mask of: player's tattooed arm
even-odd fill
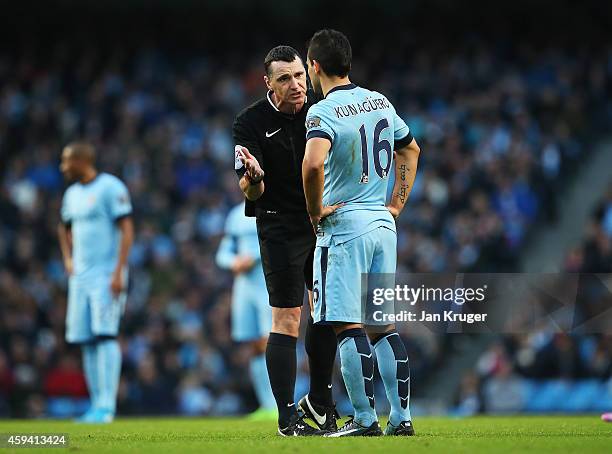
[[[418,160],[420,149],[414,138],[410,144],[395,151],[396,169],[395,181],[392,193],[391,201],[387,207],[393,216],[397,218],[403,209],[412,189],[416,175]]]
[[[400,183],[399,192],[395,195],[399,198],[401,203],[405,203],[407,199],[407,194],[409,189],[409,185],[406,181],[406,173],[410,171],[405,164],[399,165]]]

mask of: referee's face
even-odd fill
[[[301,106],[305,102],[306,88],[306,72],[302,61],[297,57],[293,62],[275,61],[270,64],[270,75],[265,77],[265,81],[268,88],[273,91],[278,104]]]

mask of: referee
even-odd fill
[[[240,178],[239,185],[246,198],[246,215],[256,217],[261,255],[272,314],[272,329],[266,346],[266,362],[271,385],[279,413],[279,434],[285,436],[316,435],[322,433],[303,421],[304,416],[313,420],[320,429],[326,431],[336,430],[336,413],[331,390],[332,376],[337,342],[331,326],[314,324],[310,315],[305,338],[305,347],[309,358],[310,380],[310,392],[300,400],[299,405],[305,416],[298,415],[294,399],[296,372],[296,343],[298,337],[305,284],[308,289],[311,302],[314,245],[316,238],[306,210],[301,171],[305,148],[305,123],[307,110],[314,100],[314,93],[309,91],[307,97],[307,78],[304,64],[297,51],[290,46],[278,46],[270,50],[264,61],[265,73],[264,80],[268,90],[266,96],[245,109],[237,117],[232,128],[235,144],[235,170]]]

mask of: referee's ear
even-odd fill
[[[271,86],[269,77],[266,75],[264,75],[263,78],[265,83],[268,90],[273,91],[272,87]]]

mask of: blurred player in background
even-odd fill
[[[58,228],[59,241],[66,271],[69,276],[68,303],[66,321],[66,342],[82,345],[83,365],[90,394],[91,408],[78,420],[90,423],[107,423],[113,420],[116,409],[116,400],[121,368],[121,353],[117,338],[120,320],[126,302],[128,254],[133,241],[132,207],[127,187],[117,177],[104,173],[98,173],[95,167],[95,151],[93,145],[85,142],[74,142],[65,147],[62,153],[60,170],[68,181],[74,181],[65,192],[62,203],[60,224]]]
[[[351,66],[352,53],[349,41],[342,33],[331,30],[323,30],[316,33],[310,41],[307,58],[309,75],[315,90],[326,97],[310,109],[306,119],[307,143],[303,166],[303,178],[308,212],[317,236],[314,265],[315,322],[332,324],[337,334],[344,381],[355,412],[354,418],[330,436],[359,436],[382,435],[375,410],[373,381],[374,369],[372,354],[363,326],[366,314],[362,314],[361,285],[363,273],[383,273],[393,277],[396,271],[397,243],[395,220],[403,209],[413,184],[420,150],[406,125],[384,95],[353,85],[348,77]],[[378,367],[391,407],[389,422],[385,433],[389,435],[414,435],[409,408],[409,367],[406,349],[393,324],[367,331],[376,353]],[[390,204],[385,206],[389,174],[395,150],[395,181]],[[343,204],[336,210],[329,207]]]
[[[245,216],[245,203],[241,203],[229,212],[225,226],[225,233],[216,255],[216,262],[220,268],[231,270],[235,277],[232,293],[232,339],[237,342],[250,342],[252,353],[250,361],[250,374],[260,408],[249,416],[254,420],[276,420],[278,415],[267,372],[265,357],[266,346],[272,322],[272,310],[268,303],[268,298],[261,260],[255,219]]]

